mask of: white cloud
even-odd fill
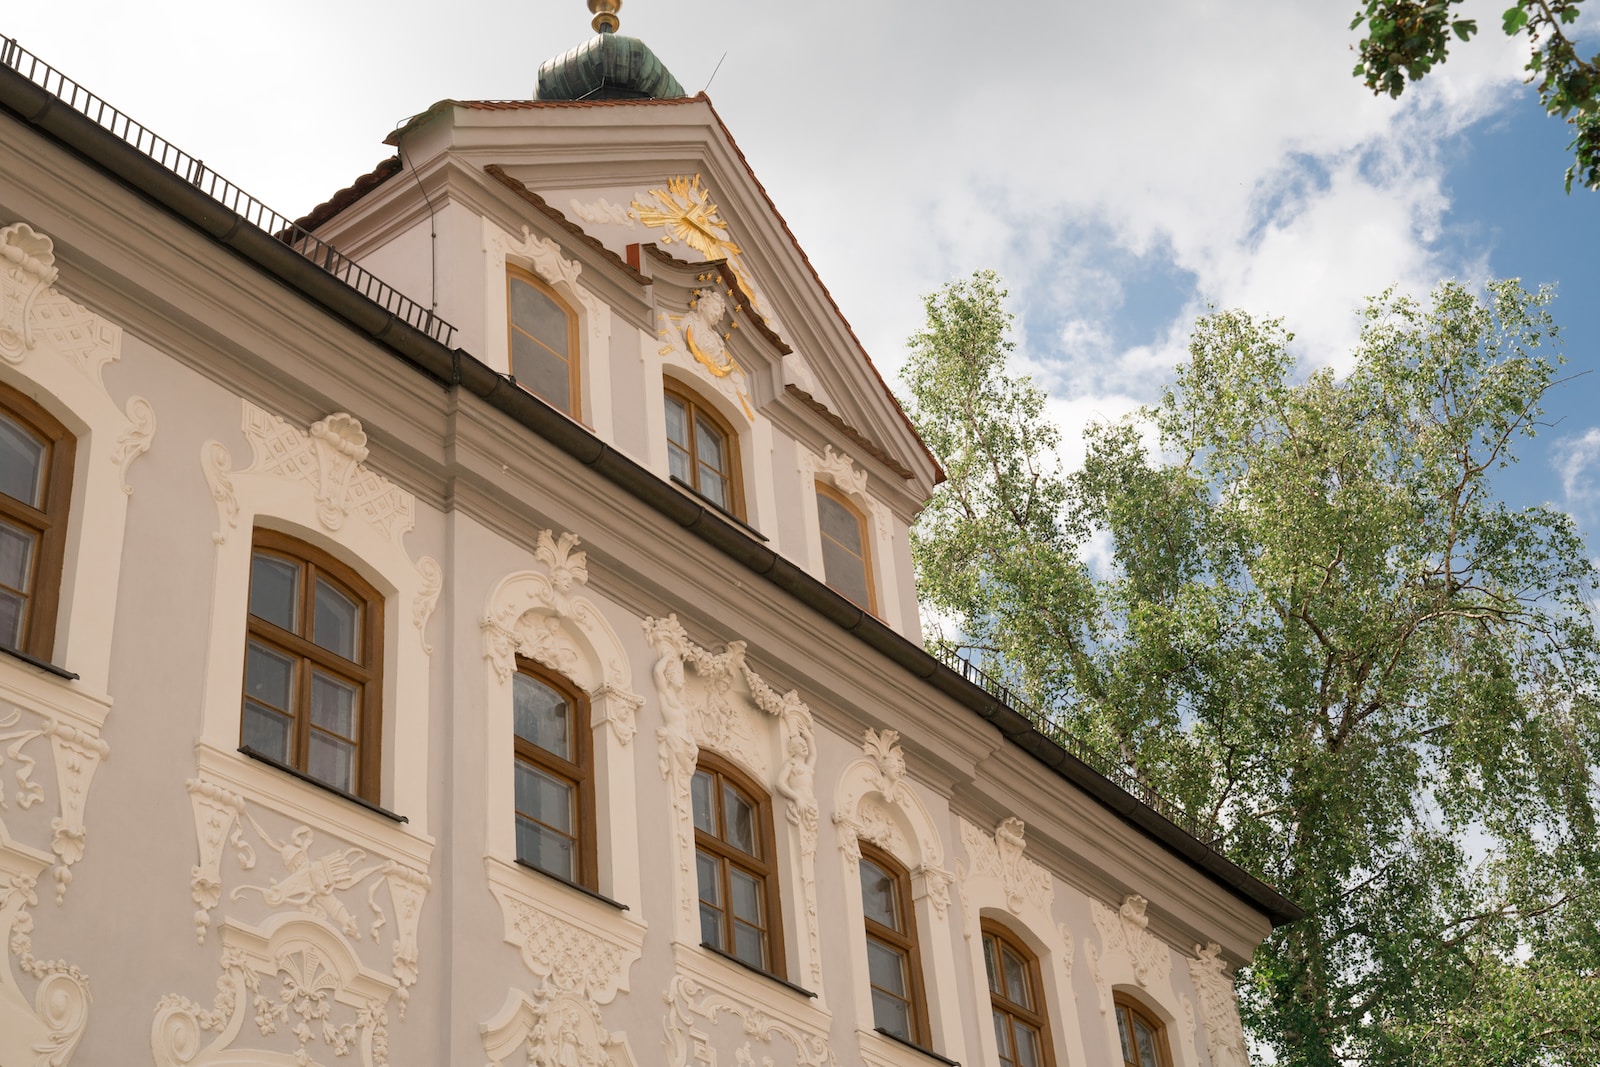
[[[1600,427],[1591,427],[1580,435],[1558,439],[1551,445],[1552,463],[1560,477],[1563,493],[1563,507],[1579,515],[1591,515],[1600,501]]]

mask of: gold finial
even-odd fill
[[[588,9],[595,16],[592,20],[592,28],[598,33],[613,33],[618,30],[620,23],[617,13],[622,5],[622,0],[587,0]]]

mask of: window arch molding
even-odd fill
[[[911,896],[908,918],[914,923],[921,958],[931,1049],[946,1052],[962,1047],[961,1014],[949,915],[952,874],[944,868],[944,847],[939,828],[907,777],[906,763],[897,731],[867,729],[863,738],[862,755],[845,766],[835,789],[833,822],[836,828],[844,878],[846,910],[845,925],[852,931],[863,929],[865,918],[858,877],[862,841],[876,847],[903,867],[909,876]],[[855,1013],[864,1043],[882,1040],[874,1030],[866,944],[860,936],[849,940],[853,968]]]
[[[200,449],[201,468],[217,510],[212,618],[204,676],[205,698],[201,732],[205,769],[247,776],[257,786],[286,797],[304,788],[280,773],[257,774],[239,754],[239,687],[244,671],[253,533],[257,528],[279,532],[311,545],[353,570],[381,596],[383,612],[381,782],[377,803],[407,818],[397,836],[427,841],[427,736],[430,653],[425,630],[442,588],[443,568],[429,556],[412,557],[402,542],[415,523],[414,495],[368,468],[366,438],[358,420],[342,411],[313,423],[306,431],[247,400],[242,402],[241,429],[253,455],[250,465],[235,469],[232,450],[221,441],[209,440]]]
[[[801,486],[807,543],[812,562],[810,570],[816,576],[826,581],[821,519],[815,498],[821,487],[849,505],[861,520],[861,532],[865,553],[866,578],[871,594],[871,605],[862,605],[893,628],[901,623],[898,582],[894,568],[893,519],[886,507],[868,494],[869,474],[856,466],[850,456],[826,446],[821,456],[800,447]]]
[[[485,351],[504,353],[500,365],[510,373],[508,273],[513,269],[524,271],[553,291],[578,317],[577,339],[578,418],[604,440],[613,440],[613,419],[611,407],[611,308],[580,280],[584,266],[576,259],[566,259],[558,242],[525,229],[521,235],[513,235],[485,221],[488,254],[485,258]]]
[[[535,548],[536,566],[503,576],[491,591],[481,624],[487,673],[485,711],[486,844],[489,855],[504,864],[514,864],[516,855],[511,749],[513,730],[512,681],[519,655],[567,681],[588,699],[590,747],[594,764],[598,891],[635,909],[641,899],[634,779],[630,746],[636,731],[635,717],[643,698],[634,693],[629,655],[599,606],[582,593],[588,579],[586,553],[576,550],[580,542],[573,534],[540,531]]]
[[[968,959],[976,990],[986,989],[982,929],[986,921],[1003,927],[1037,958],[1054,1062],[1058,1065],[1092,1062],[1085,1052],[1082,1019],[1073,991],[1072,974],[1075,947],[1072,929],[1055,919],[1055,882],[1050,872],[1025,854],[1027,845],[1023,822],[1013,817],[1002,820],[990,831],[961,818],[957,819],[964,858],[957,864],[963,931],[969,950]],[[995,1032],[991,1026],[980,1026],[978,1038],[985,1063],[999,1062]]]

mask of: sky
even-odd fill
[[[1520,71],[1526,56],[1498,32],[1500,3],[1467,3],[1485,31],[1399,101],[1375,98],[1352,76],[1355,0],[1150,0],[1135,5],[1066,0],[808,0],[625,0],[621,32],[644,39],[691,94],[703,86],[879,368],[895,383],[908,336],[922,324],[922,295],[982,267],[1004,275],[1018,326],[1017,367],[1047,388],[1072,461],[1084,420],[1118,417],[1160,394],[1196,316],[1213,304],[1286,319],[1305,365],[1347,366],[1362,298],[1391,286],[1421,296],[1446,277],[1477,285],[1490,276],[1554,284],[1572,380],[1549,400],[1550,422],[1500,489],[1514,504],[1551,503],[1572,511],[1600,554],[1600,374],[1584,373],[1600,365],[1600,193],[1562,193],[1568,127],[1544,116]],[[448,7],[405,0],[279,0],[239,6],[178,0],[13,5],[0,19],[6,35],[291,218],[303,213],[390,154],[383,136],[436,100],[530,97],[539,64],[591,35],[583,0],[460,0]],[[1583,51],[1600,51],[1600,0],[1578,26]]]

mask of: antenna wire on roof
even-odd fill
[[[728,53],[725,51],[701,91],[702,93],[706,91],[719,70]]]

